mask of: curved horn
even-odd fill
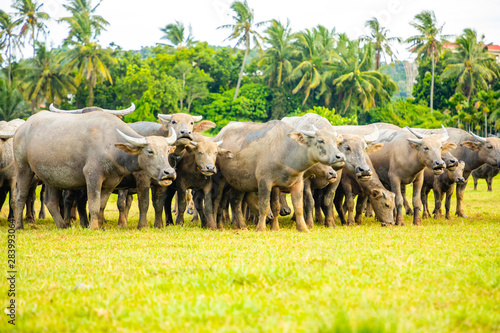
[[[223,140],[219,140],[221,141],[217,141],[216,143],[218,147],[223,143]]]
[[[443,131],[443,137],[441,139],[442,142],[444,142],[448,141],[449,137],[448,133],[445,127],[443,127],[445,126],[441,124]]]
[[[368,143],[372,143],[376,141],[378,139],[379,135],[379,131],[376,125],[372,125],[375,127],[375,130],[371,133],[369,135],[365,135],[364,138],[365,142]]]
[[[198,122],[202,120],[203,116],[192,116],[192,117],[194,121],[194,122]]]
[[[297,131],[309,137],[315,137],[315,132],[313,131],[299,130]]]
[[[198,147],[198,143],[194,141],[192,141],[189,143],[195,147]]]
[[[174,129],[172,127],[172,132],[171,136],[166,138],[168,145],[173,145],[177,140],[177,135]]]
[[[69,110],[64,110],[56,108],[53,104],[50,104],[49,109],[51,112],[60,113],[74,114],[78,114],[82,113],[83,109]]]
[[[423,140],[421,139],[417,139],[407,138],[408,141],[414,143],[418,144],[422,144],[423,142]]]
[[[14,135],[16,131],[15,130],[13,131],[0,131],[0,139],[8,139],[14,136]]]
[[[142,137],[132,137],[127,135],[118,129],[116,129],[116,130],[121,137],[126,141],[131,144],[138,147],[143,147],[147,145],[147,143],[146,138]]]
[[[318,131],[319,130],[315,125],[311,124],[311,127],[313,131]]]
[[[477,140],[482,143],[486,143],[487,141],[488,140],[475,134],[471,131],[468,132]]]
[[[162,120],[169,121],[172,119],[172,115],[162,114],[158,114],[158,117],[162,119]]]
[[[422,138],[428,137],[428,135],[422,134],[416,132],[408,126],[404,127],[419,139],[424,139]]]
[[[116,116],[123,116],[127,115],[131,113],[135,110],[135,104],[131,102],[131,106],[129,108],[121,110],[113,110],[101,109],[105,112],[112,114]]]

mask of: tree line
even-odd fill
[[[472,29],[465,29],[456,39],[442,34],[443,28],[432,11],[424,11],[416,15],[410,24],[416,34],[405,40],[392,34],[375,18],[366,21],[369,34],[352,40],[345,34],[321,25],[300,31],[293,31],[290,22],[271,21],[255,22],[254,13],[246,1],[235,1],[231,5],[233,23],[218,28],[228,31],[227,40],[234,41],[234,47],[222,47],[195,40],[189,25],[177,21],[161,27],[162,39],[158,44],[138,51],[126,50],[112,43],[107,48],[99,44],[99,35],[109,27],[109,22],[97,14],[99,3],[93,5],[92,0],[69,0],[63,5],[68,14],[58,21],[69,28],[67,36],[60,47],[49,49],[42,39],[46,30],[46,23],[51,19],[37,0],[14,0],[10,12],[0,11],[0,43],[2,67],[0,77],[0,117],[5,120],[28,116],[53,103],[67,109],[95,105],[110,109],[136,104],[137,111],[126,117],[126,121],[155,120],[158,113],[186,112],[200,115],[219,124],[219,128],[230,121],[261,121],[302,114],[311,110],[326,117],[336,124],[362,124],[379,121],[400,125],[435,127],[442,124],[491,133],[500,129],[500,67],[489,51],[484,38]],[[396,94],[401,86],[404,90],[404,63],[395,57],[394,43],[404,43],[416,56],[418,73],[411,97]],[[32,57],[22,57],[21,50],[26,43],[33,49]]]

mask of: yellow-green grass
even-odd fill
[[[500,331],[500,180],[496,178],[493,192],[486,192],[486,184],[481,180],[478,192],[468,185],[465,208],[469,219],[455,218],[448,220],[424,220],[421,227],[412,226],[408,216],[405,227],[382,227],[371,218],[365,218],[362,226],[327,229],[318,225],[309,233],[298,233],[289,218],[282,219],[280,232],[237,231],[228,227],[223,231],[202,230],[190,222],[184,227],[136,230],[138,212],[134,201],[127,230],[117,228],[116,197],[110,201],[106,214],[108,221],[105,231],[84,230],[77,226],[58,231],[50,218],[17,232],[17,320],[15,328],[8,324],[6,315],[0,320],[0,331],[37,332],[130,332],[252,331],[315,332],[383,331],[393,332]],[[7,206],[1,212],[0,228],[6,253]],[[7,280],[2,279],[3,301],[6,305]],[[148,220],[151,226],[153,217],[151,208]],[[7,271],[6,254],[3,268]]]

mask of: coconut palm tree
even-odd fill
[[[300,32],[295,35],[296,38],[294,54],[294,62],[296,65],[289,77],[286,80],[290,82],[298,82],[292,91],[293,95],[303,90],[305,96],[302,104],[304,105],[309,97],[311,92],[315,89],[319,88],[319,95],[323,94],[327,89],[324,78],[322,74],[324,70],[328,67],[330,54],[320,41],[319,35],[317,29],[307,30]]]
[[[31,37],[30,37],[33,47],[33,58],[35,58],[36,41],[38,37],[38,33],[41,31],[43,32],[45,28],[44,20],[45,21],[49,20],[49,16],[47,13],[40,11],[43,4],[39,4],[36,0],[15,0],[12,6],[17,12],[17,15],[25,22],[21,28],[20,35],[25,37],[30,31]]]
[[[14,119],[23,117],[27,115],[25,111],[25,102],[23,97],[15,83],[14,84],[10,83],[10,85],[6,79],[0,77],[0,119],[7,121]]]
[[[457,92],[460,91],[467,97],[468,102],[472,94],[479,89],[488,90],[488,85],[499,76],[499,70],[493,55],[488,52],[487,45],[484,44],[484,35],[478,40],[476,31],[471,29],[465,29],[463,34],[456,39],[457,52],[452,52],[446,60],[447,65],[442,75],[442,79],[451,78],[457,78]]]
[[[386,74],[377,71],[371,70],[372,56],[371,44],[367,44],[364,48],[359,48],[359,41],[351,41],[348,45],[348,51],[338,54],[338,62],[334,64],[334,72],[342,74],[334,79],[332,83],[340,101],[343,101],[344,107],[343,114],[353,105],[361,107],[366,110],[374,106],[377,100],[386,101],[390,100],[391,93],[397,90],[397,84]]]
[[[285,26],[280,21],[273,20],[270,25],[265,31],[266,35],[264,39],[265,43],[269,45],[259,63],[259,64],[265,66],[264,75],[268,80],[268,86],[270,86],[274,83],[279,87],[291,72],[293,68],[291,61],[291,57],[293,49],[292,40],[293,42],[293,37],[291,33],[290,23],[288,20]]]
[[[233,19],[235,23],[218,27],[218,29],[232,29],[231,35],[226,38],[226,40],[237,40],[235,47],[242,45],[245,47],[245,51],[234,95],[233,100],[237,98],[242,79],[247,58],[250,51],[251,39],[259,50],[262,50],[260,45],[263,40],[262,36],[258,33],[255,29],[267,23],[267,21],[256,23],[254,23],[254,13],[253,9],[249,8],[247,1],[234,1],[230,7],[234,13]]]
[[[19,35],[15,33],[16,28],[22,23],[21,19],[14,20],[11,16],[2,10],[0,10],[0,27],[1,31],[0,44],[5,45],[6,51],[6,56],[8,63],[8,71],[7,78],[9,87],[11,85],[12,75],[12,60],[13,54],[16,50],[20,50],[20,42]]]
[[[68,36],[65,40],[65,44],[70,47],[66,54],[65,61],[66,73],[76,69],[75,83],[78,87],[82,81],[86,79],[89,90],[89,97],[88,104],[93,105],[94,98],[93,89],[97,82],[104,80],[113,83],[108,67],[111,64],[116,63],[116,61],[111,55],[111,50],[102,48],[97,42],[96,39],[109,23],[100,16],[94,13],[99,5],[92,7],[91,1],[81,0],[72,0],[67,8],[73,15],[69,17],[62,18],[61,21],[68,23],[70,27]]]
[[[400,42],[403,40],[399,37],[386,37],[389,32],[386,28],[381,26],[377,18],[373,17],[373,18],[365,23],[365,27],[370,28],[371,32],[370,36],[362,36],[361,39],[366,41],[370,41],[373,45],[373,49],[375,50],[376,70],[380,69],[381,59],[381,55],[388,55],[393,62],[394,53],[390,46],[391,42]],[[384,61],[387,63],[387,60]]]
[[[416,15],[414,19],[415,21],[410,23],[420,34],[410,37],[405,42],[410,44],[410,51],[417,53],[417,60],[430,59],[432,65],[431,74],[430,109],[433,113],[434,77],[435,65],[441,54],[444,40],[448,36],[442,35],[443,25],[438,27],[436,18],[433,11],[423,11]]]
[[[26,85],[24,89],[30,100],[34,100],[38,102],[46,102],[46,104],[56,103],[60,103],[63,98],[67,97],[69,93],[73,93],[76,89],[73,77],[64,71],[60,61],[62,57],[57,58],[56,51],[48,52],[44,44],[38,43],[37,53],[35,59],[30,59],[27,65],[25,79]]]
[[[178,48],[191,46],[194,42],[191,25],[188,26],[188,33],[186,37],[186,30],[183,23],[175,20],[175,24],[169,24],[164,27],[159,29],[165,34],[160,39],[166,40],[170,42],[171,46]]]

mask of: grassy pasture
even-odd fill
[[[189,222],[182,226],[136,231],[138,212],[134,201],[128,229],[117,229],[116,197],[111,199],[107,211],[108,224],[105,231],[83,230],[76,226],[66,230],[57,230],[51,219],[40,221],[17,233],[17,326],[8,325],[5,314],[0,323],[0,331],[35,332],[99,332],[210,331],[357,332],[387,332],[500,331],[500,180],[496,178],[493,193],[486,192],[486,183],[481,181],[477,192],[468,185],[465,208],[469,219],[423,220],[423,227],[413,227],[408,216],[405,227],[382,227],[372,219],[365,218],[362,226],[327,229],[318,225],[308,234],[297,233],[288,217],[281,220],[281,231],[261,233],[228,229],[221,231],[203,230]],[[7,232],[7,208],[5,204],[0,216],[0,229],[5,241]],[[2,295],[6,303],[7,282],[2,278]],[[152,207],[148,221],[153,221]]]

